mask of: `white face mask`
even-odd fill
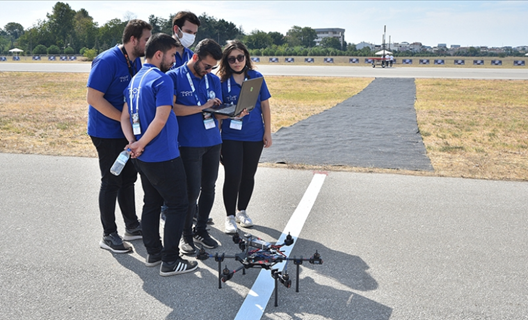
[[[186,33],[181,31],[182,35],[181,39],[179,36],[180,41],[183,46],[187,48],[191,46],[194,43],[195,39],[195,35]]]

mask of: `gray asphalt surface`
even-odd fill
[[[528,260],[527,183],[344,172],[329,172],[291,255],[308,257],[317,249],[325,263],[319,266],[301,265],[300,292],[279,286],[279,306],[274,308],[272,299],[265,307],[263,319],[527,319],[528,302]],[[146,255],[141,241],[133,241],[134,254],[118,255],[99,248],[101,233],[97,203],[99,176],[97,159],[6,154],[0,153],[0,217],[4,226],[3,239],[0,245],[0,319],[234,319],[260,270],[250,269],[245,276],[238,274],[221,289],[217,288],[216,263],[210,260],[199,263],[199,272],[165,278],[158,276],[159,268],[147,268],[143,263]],[[311,171],[260,167],[257,173],[255,192],[248,211],[257,226],[246,230],[269,241],[277,240],[299,203],[313,176]],[[224,214],[221,190],[224,175],[221,168],[217,186],[217,195],[212,214],[215,223],[209,232],[223,244],[216,252],[237,253],[237,247],[223,231]],[[136,198],[139,213],[141,209],[142,191],[138,182]],[[125,228],[118,212],[118,225],[121,234]],[[238,266],[235,262],[229,262],[230,269]],[[290,274],[295,279],[294,268],[290,267]]]
[[[332,165],[434,171],[428,157],[418,128],[414,106],[416,95],[414,79],[389,78],[377,78],[361,92],[334,107],[288,127],[284,127],[273,134],[273,147],[264,149],[260,162],[318,165]]]
[[[301,265],[300,292],[279,286],[279,306],[274,308],[272,299],[265,308],[263,319],[525,319],[527,307],[528,254],[526,250],[528,235],[526,195],[528,191],[528,183],[359,173],[329,172],[291,255],[308,257],[317,249],[325,262],[321,266]],[[148,268],[143,263],[146,253],[141,241],[132,241],[135,253],[127,255],[112,254],[97,247],[101,234],[97,205],[98,169],[97,159],[30,155],[0,154],[0,216],[4,226],[0,267],[0,316],[4,319],[233,319],[259,272],[251,268],[245,276],[238,274],[221,289],[217,288],[216,263],[212,261],[199,262],[200,269],[195,273],[164,278],[158,275],[158,268]],[[256,224],[251,233],[271,241],[278,238],[313,177],[311,171],[259,168],[256,189],[248,211]],[[209,232],[223,244],[217,252],[237,253],[238,249],[223,232],[221,192],[222,171],[218,181],[218,192],[212,215],[215,223]],[[142,193],[138,183],[136,203],[140,209]],[[123,221],[118,218],[119,231],[123,231]],[[233,269],[238,265],[231,261],[228,266]],[[293,266],[289,273],[295,278]]]
[[[525,68],[468,68],[461,67],[457,68],[443,67],[402,67],[396,66],[392,68],[374,68],[367,66],[333,66],[329,65],[321,66],[313,66],[257,64],[257,69],[265,75],[312,76],[362,77],[370,77],[409,78],[441,78],[464,79],[497,79],[528,80],[528,73]],[[85,63],[71,62],[63,63],[59,62],[55,63],[22,63],[0,62],[0,71],[66,72],[90,72],[90,63]]]

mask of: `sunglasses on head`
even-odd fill
[[[227,58],[228,63],[232,64],[235,63],[236,59],[239,62],[243,62],[245,58],[245,55],[241,55],[243,54],[239,55],[235,57],[232,56]]]

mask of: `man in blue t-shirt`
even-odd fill
[[[173,81],[165,73],[175,61],[174,56],[178,42],[168,35],[159,33],[152,36],[146,46],[146,63],[131,81],[124,93],[126,101],[121,118],[121,126],[126,137],[130,144],[126,146],[131,150],[131,155],[141,176],[144,193],[144,204],[142,214],[143,241],[147,251],[146,266],[155,266],[161,263],[160,274],[166,276],[190,272],[197,268],[197,261],[190,262],[180,257],[178,248],[188,207],[185,173],[178,146],[178,123],[172,110],[173,94]],[[160,219],[160,207],[164,202],[167,207],[163,238],[163,244],[159,235]]]
[[[145,21],[135,19],[128,22],[123,33],[123,44],[110,49],[97,56],[92,63],[92,67],[87,84],[87,101],[89,105],[88,115],[87,132],[97,150],[101,175],[101,186],[99,192],[99,204],[100,216],[103,227],[103,238],[100,243],[100,247],[116,253],[125,253],[133,251],[131,247],[123,243],[121,238],[118,234],[115,219],[115,207],[117,198],[125,223],[125,231],[124,240],[128,241],[142,238],[141,226],[136,214],[134,191],[134,184],[137,178],[137,172],[131,163],[127,164],[119,176],[114,176],[109,170],[119,154],[128,143],[121,129],[120,120],[124,99],[123,92],[134,75],[141,67],[140,57],[144,56],[145,46],[151,34],[152,27]]]
[[[179,11],[173,19],[172,23],[173,29],[173,37],[184,46],[182,47],[178,47],[176,53],[175,58],[175,62],[171,68],[171,70],[179,67],[187,63],[191,59],[193,55],[193,51],[188,48],[194,43],[197,32],[200,25],[200,20],[194,13],[186,11]]]
[[[177,117],[180,130],[178,139],[187,179],[187,187],[189,204],[183,232],[183,239],[180,248],[183,253],[190,254],[195,252],[194,241],[201,243],[204,247],[214,248],[219,245],[208,233],[206,229],[207,221],[214,202],[215,192],[215,184],[218,174],[221,144],[221,137],[217,120],[209,114],[204,114],[201,110],[221,103],[222,92],[219,78],[211,72],[222,57],[222,50],[219,44],[211,39],[205,39],[199,42],[191,59],[186,65],[168,72],[174,83],[174,111]],[[198,199],[198,212],[196,226],[194,232],[192,228],[193,217],[196,208],[195,204]]]

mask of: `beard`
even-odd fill
[[[161,72],[166,73],[168,71],[169,71],[173,64],[172,62],[166,62],[165,59],[165,55],[164,53],[162,60],[162,61],[160,65],[160,71],[163,71]]]
[[[136,57],[144,57],[145,55],[145,50],[143,49],[142,51],[141,49],[139,45],[139,44],[135,46],[134,45],[133,52]]]
[[[197,75],[202,76],[202,71],[201,67],[200,67],[198,62],[194,64],[193,68]]]

